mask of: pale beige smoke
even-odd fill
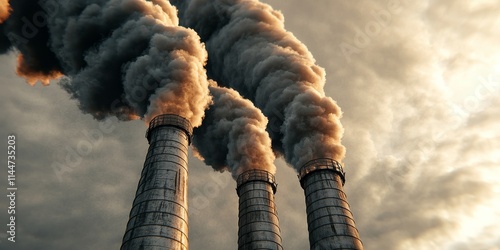
[[[189,51],[178,50],[169,53],[174,55],[172,62],[165,62],[161,58],[162,52],[154,49],[151,50],[148,56],[152,58],[156,58],[160,64],[150,64],[149,67],[158,66],[158,70],[173,71],[172,76],[169,83],[155,90],[155,93],[149,98],[150,104],[144,119],[147,122],[158,115],[173,113],[181,116],[187,119],[191,122],[192,126],[197,127],[201,125],[205,110],[211,99],[208,88],[208,82],[205,70],[203,66],[207,58],[207,54],[205,49],[200,43],[199,38],[193,30],[184,30],[188,34],[184,39],[185,46],[190,47]],[[168,38],[157,35],[151,41],[152,47],[162,47],[162,44],[169,44]],[[184,71],[179,71],[179,65],[183,65]],[[163,58],[172,58],[170,55]],[[145,59],[146,55],[139,59]]]

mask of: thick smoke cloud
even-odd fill
[[[62,69],[57,57],[48,47],[50,38],[49,30],[47,25],[49,16],[53,15],[58,9],[52,0],[39,1],[47,5],[35,4],[31,1],[23,0],[18,0],[10,3],[12,9],[11,14],[7,20],[0,25],[3,32],[0,39],[1,43],[0,52],[4,52],[12,50],[11,45],[21,52],[18,58],[17,74],[25,78],[30,84],[34,84],[38,80],[44,84],[48,84],[50,80],[61,76]],[[47,10],[53,13],[48,15]]]
[[[238,175],[248,170],[255,169],[259,169],[268,171],[274,174],[276,169],[273,163],[275,157],[271,149],[271,140],[268,133],[265,131],[268,120],[250,101],[245,99],[237,92],[231,89],[217,86],[214,81],[209,88],[210,92],[213,97],[213,103],[206,112],[202,125],[194,131],[193,145],[198,153],[207,165],[211,165],[215,170],[220,171],[229,170],[232,174],[233,178],[237,178]]]
[[[41,0],[35,4],[30,1],[16,1],[12,3],[13,12],[10,17],[3,25],[4,34],[20,52],[18,68],[18,73],[33,84],[38,80],[45,84],[64,73],[67,77],[61,80],[61,86],[77,100],[81,109],[99,119],[113,115],[125,120],[141,117],[147,121],[157,115],[164,113],[174,113],[189,119],[194,126],[200,126],[204,110],[210,101],[208,93],[208,83],[204,67],[207,58],[207,54],[197,34],[193,31],[179,26],[175,8],[165,1],[118,0],[74,1]],[[1,42],[2,51],[7,51],[8,43]]]
[[[298,170],[307,161],[321,157],[330,157],[340,161],[344,158],[345,149],[340,143],[343,129],[340,123],[341,111],[334,101],[325,95],[323,88],[325,83],[325,71],[315,64],[315,60],[305,46],[290,33],[284,29],[283,16],[268,5],[255,1],[213,1],[193,0],[191,1],[172,1],[180,10],[181,24],[195,29],[205,43],[210,56],[207,65],[208,74],[220,84],[236,89],[242,96],[251,100],[269,118],[270,122],[267,129],[272,139],[273,149],[280,154],[284,154],[285,159]]]

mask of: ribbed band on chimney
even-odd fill
[[[274,200],[274,195],[277,187],[274,176],[269,172],[261,170],[253,170],[241,173],[237,180],[237,193],[239,197],[238,246],[238,250],[270,249],[281,250],[283,249],[278,217]]]
[[[340,164],[332,159],[318,159],[306,163],[301,170],[299,176],[305,194],[310,248],[311,250],[334,249],[349,249],[362,250],[363,248],[347,199],[343,190],[344,178],[344,173]]]
[[[187,162],[188,148],[191,128],[184,118],[173,115],[162,115],[152,120],[147,135],[150,144],[144,165],[125,234],[123,238],[121,250],[144,249],[175,249],[188,250],[188,217],[187,190],[188,168]]]

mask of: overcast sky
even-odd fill
[[[347,178],[345,188],[365,249],[410,250],[425,249],[500,250],[500,132],[498,128],[500,117],[500,8],[497,0],[470,1],[333,1],[270,0],[265,2],[282,11],[286,27],[310,49],[318,64],[327,70],[326,93],[338,102],[344,113],[342,120],[345,130],[343,142],[348,151],[344,161]],[[15,74],[16,53],[0,56],[0,80],[3,87],[0,96],[1,137],[7,147],[7,135],[15,134],[17,139],[17,232],[15,245],[6,240],[6,227],[0,231],[0,249],[119,249],[148,146],[144,135],[146,127],[143,121],[119,122],[115,119],[99,122],[80,112],[76,102],[54,82],[49,86],[29,85]],[[214,172],[191,154],[189,184],[189,236],[191,249],[237,249],[237,197],[234,182],[228,173]],[[278,188],[276,196],[284,247],[292,250],[309,249],[304,197],[294,171],[280,159],[276,161]],[[7,224],[7,201],[5,196],[0,201],[0,224]],[[3,166],[1,186],[6,188],[6,170]]]

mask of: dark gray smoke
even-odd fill
[[[27,0],[17,0],[10,3],[10,16],[4,22],[0,24],[0,29],[2,32],[0,35],[0,52],[3,53],[16,49],[21,52],[18,58],[18,62],[17,73],[25,77],[28,82],[33,83],[36,77],[45,84],[48,84],[49,79],[60,77],[62,69],[54,53],[48,49],[49,39],[49,31],[47,27],[48,19],[48,13],[40,5]],[[56,11],[51,6],[50,9]]]
[[[250,101],[245,99],[234,90],[217,86],[214,81],[210,87],[210,92],[213,97],[213,103],[206,112],[202,125],[194,131],[193,144],[195,149],[207,165],[211,165],[215,170],[220,171],[229,170],[232,174],[233,178],[237,178],[238,175],[247,170],[254,169],[258,169],[265,170],[274,174],[276,170],[273,162],[275,157],[271,149],[271,139],[266,131],[267,119]]]
[[[345,149],[340,142],[343,130],[339,120],[341,116],[341,110],[332,99],[326,96],[323,89],[325,82],[325,71],[315,64],[315,60],[305,46],[290,33],[284,29],[283,16],[269,6],[256,0],[191,0],[187,1],[173,0],[172,3],[178,7],[181,25],[194,28],[205,43],[209,56],[207,67],[208,75],[223,86],[228,86],[238,91],[242,96],[251,100],[270,120],[267,129],[272,139],[273,148],[277,153],[284,154],[286,160],[297,169],[309,160],[321,157],[329,157],[341,161],[345,153]]]
[[[44,0],[37,1],[17,0],[11,2],[12,14],[0,27],[4,34],[0,38],[0,52],[12,50],[13,45],[20,53],[17,72],[33,84],[37,81],[47,84],[49,80],[64,75],[68,76],[61,80],[62,87],[78,100],[81,109],[99,119],[113,115],[125,120],[141,117],[147,121],[158,114],[165,113],[173,113],[185,117],[195,126],[200,126],[205,108],[209,102],[208,83],[204,66],[208,55],[194,30],[179,27],[176,9],[170,5],[168,1],[156,0],[149,1],[133,0],[92,0],[86,1]]]

